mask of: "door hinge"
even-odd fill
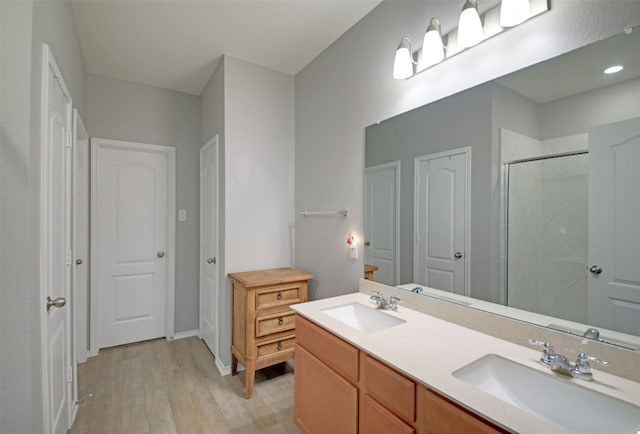
[[[70,250],[68,250],[66,254],[66,265],[71,265],[72,263],[72,251]]]
[[[73,142],[73,135],[71,131],[69,131],[67,135],[67,147],[70,147],[71,149]]]
[[[72,366],[68,366],[67,371],[67,382],[70,383],[73,381],[73,373]]]

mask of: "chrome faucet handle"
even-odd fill
[[[528,339],[528,343],[532,345],[543,346],[543,355],[540,359],[540,362],[548,367],[550,367],[557,356],[553,349],[553,347],[550,343],[536,340],[532,339]]]
[[[382,293],[376,290],[373,290],[371,294],[371,297],[369,298],[382,297],[383,297]]]
[[[397,303],[402,301],[399,297],[393,296],[391,296],[388,303],[388,309],[392,310],[397,311]]]
[[[578,356],[574,366],[573,373],[574,376],[578,376],[585,379],[592,379],[593,375],[591,371],[591,367],[589,362],[593,362],[597,363],[602,366],[607,366],[610,364],[606,361],[584,353],[585,352],[581,352]]]

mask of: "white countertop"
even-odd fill
[[[360,292],[291,306],[296,312],[362,350],[381,360],[418,382],[436,391],[483,417],[511,431],[521,433],[568,433],[563,427],[513,406],[480,390],[453,376],[453,372],[488,354],[495,354],[549,375],[557,376],[560,381],[570,382],[582,387],[588,388],[633,404],[640,407],[640,383],[615,376],[599,370],[594,370],[594,381],[585,381],[556,374],[539,365],[540,350],[519,345],[472,330],[399,305],[397,312],[383,311],[407,322],[383,330],[371,333],[357,330],[323,312],[325,309],[355,302],[371,307],[369,296]]]

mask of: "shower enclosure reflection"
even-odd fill
[[[513,307],[550,316],[560,317],[580,323],[588,323],[587,313],[588,284],[586,271],[588,250],[588,153],[546,157],[510,162],[507,167],[508,204],[507,209],[507,305]]]

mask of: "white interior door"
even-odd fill
[[[216,135],[200,149],[200,207],[201,213],[200,226],[201,242],[200,265],[200,335],[215,357],[219,356],[218,337],[219,330],[218,323],[218,253],[218,136]]]
[[[589,323],[606,328],[637,335],[640,334],[640,226],[637,219],[640,214],[640,117],[595,128],[589,132],[589,294],[588,306]]]
[[[44,328],[42,352],[43,356],[44,412],[47,433],[59,434],[66,433],[71,421],[72,398],[70,305],[71,297],[71,177],[72,165],[71,120],[71,99],[58,68],[46,44],[43,49],[43,85],[42,94],[43,116],[42,122],[41,219],[41,277],[42,311]]]
[[[91,324],[96,326],[98,348],[107,347],[167,336],[167,311],[173,312],[173,306],[166,305],[174,297],[169,288],[172,283],[169,274],[173,275],[173,242],[170,229],[175,227],[175,203],[170,192],[175,186],[175,172],[171,169],[175,164],[169,154],[174,155],[176,149],[164,146],[140,144],[102,139],[92,139],[92,201],[94,200],[92,216],[92,231],[95,248],[92,255],[92,271],[96,275],[92,282],[92,314],[95,300],[96,321]]]
[[[468,215],[469,173],[470,148],[416,158],[415,163],[416,182],[414,206],[415,217],[415,251],[414,278],[416,283],[438,289],[463,295],[468,295],[467,273],[469,260],[468,253]]]
[[[89,348],[88,343],[88,327],[89,265],[89,188],[90,184],[89,171],[90,160],[89,155],[89,137],[83,122],[77,110],[73,111],[73,155],[74,165],[73,188],[73,249],[74,255],[73,262],[73,285],[74,303],[72,308],[75,334],[75,363],[82,363],[86,361]]]
[[[365,264],[375,265],[379,267],[375,274],[375,281],[392,286],[399,284],[399,234],[400,190],[400,160],[391,163],[365,168]]]

